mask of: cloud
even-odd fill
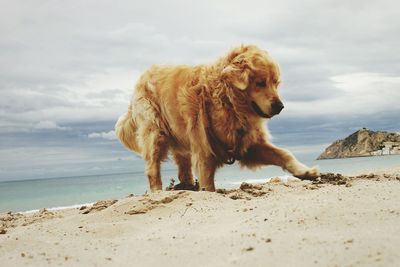
[[[52,129],[59,130],[66,130],[69,128],[67,127],[62,127],[58,125],[53,121],[41,121],[36,124],[35,124],[33,128],[35,129],[42,130],[54,130]]]
[[[112,130],[108,132],[92,133],[88,134],[88,138],[91,139],[95,139],[100,138],[108,140],[117,140],[117,138],[114,130]]]
[[[91,1],[56,4],[49,1],[39,0],[40,4],[28,4],[18,1],[8,1],[0,12],[2,23],[0,29],[0,88],[2,95],[0,102],[0,115],[3,121],[21,126],[47,120],[60,124],[116,119],[125,110],[131,96],[135,81],[144,70],[153,64],[192,64],[212,62],[233,46],[243,43],[254,43],[266,49],[281,64],[283,79],[281,94],[300,116],[312,113],[307,106],[317,105],[344,93],[333,78],[356,73],[379,73],[384,76],[396,76],[399,72],[400,55],[393,53],[398,45],[399,18],[396,14],[397,1],[385,1],[385,5],[372,1],[354,1],[339,4],[327,2],[265,1],[236,2],[226,1],[204,1],[200,3],[177,1],[157,2],[158,9],[153,9],[154,3],[122,1],[120,5]],[[342,98],[340,105],[351,106],[351,100]],[[91,7],[96,7],[90,12],[85,12]],[[177,15],[176,10],[186,10]]]
[[[398,99],[400,99],[400,76],[390,76],[378,73],[351,73],[331,77],[334,86],[338,92],[336,96],[321,97],[320,99],[309,101],[290,101],[286,106],[288,107],[287,111],[291,117],[299,116],[335,116],[337,117],[374,114],[387,111],[395,112],[400,112],[400,105],[398,105]]]

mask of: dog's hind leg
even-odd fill
[[[167,137],[162,132],[158,131],[153,131],[149,133],[146,139],[146,150],[143,156],[146,161],[146,172],[149,181],[150,189],[153,192],[160,190],[162,190],[161,171],[160,172],[161,163],[167,156],[168,148]]]
[[[175,191],[176,190],[196,190],[192,171],[191,160],[190,155],[185,155],[178,153],[174,151],[173,154],[174,159],[178,167],[178,176],[180,183],[174,186]]]

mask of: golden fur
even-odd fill
[[[194,184],[192,165],[199,179],[199,185],[202,190],[215,191],[214,175],[217,168],[223,165],[227,158],[220,158],[227,151],[216,151],[225,148],[236,149],[235,159],[243,166],[252,168],[264,165],[278,165],[298,178],[310,179],[319,177],[318,168],[309,168],[300,163],[290,152],[274,146],[269,142],[265,119],[277,114],[283,106],[279,98],[277,88],[279,84],[280,74],[278,66],[266,52],[253,45],[243,45],[234,49],[211,65],[185,66],[153,66],[141,76],[127,113],[120,117],[115,127],[118,138],[129,149],[141,155],[146,162],[146,171],[151,191],[162,190],[160,171],[160,165],[170,151],[178,167],[179,171],[178,176],[181,184],[190,185]],[[243,131],[242,137],[237,134],[239,128]]]

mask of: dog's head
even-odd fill
[[[283,105],[278,94],[278,88],[280,81],[280,72],[278,66],[266,52],[254,46],[242,46],[233,50],[227,55],[221,77],[233,90],[241,90],[245,92],[248,99],[248,104],[254,112],[256,114],[261,117],[270,118],[280,113],[284,106]]]

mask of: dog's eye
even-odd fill
[[[259,88],[264,88],[266,86],[266,82],[264,81],[258,81],[260,82],[256,82],[256,86]]]

